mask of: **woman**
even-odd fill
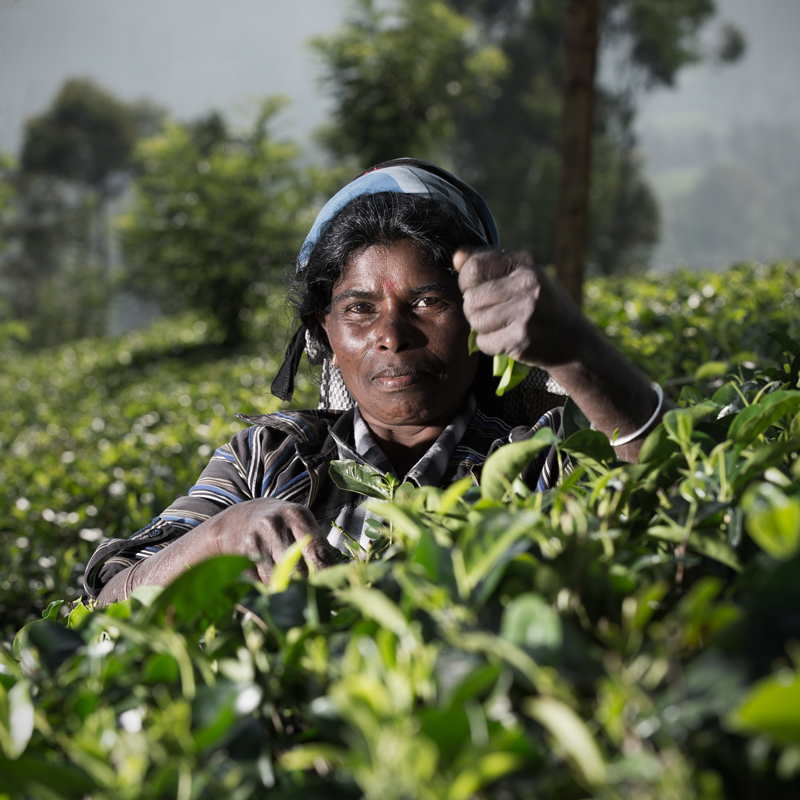
[[[256,576],[268,583],[273,566],[294,542],[310,537],[303,550],[304,562],[322,568],[338,561],[349,537],[367,542],[362,498],[337,488],[327,476],[331,460],[345,458],[361,461],[413,483],[444,486],[470,473],[477,480],[481,463],[500,445],[527,437],[544,425],[559,429],[561,416],[556,393],[567,391],[597,429],[614,438],[619,456],[634,461],[644,437],[660,419],[663,396],[605,341],[533,264],[528,253],[502,253],[492,215],[478,194],[454,176],[425,162],[402,158],[373,168],[344,188],[323,208],[301,250],[297,270],[299,327],[272,390],[285,400],[291,397],[295,372],[303,349],[324,368],[320,410],[244,418],[252,425],[219,449],[190,492],[130,540],[112,540],[100,546],[86,569],[85,587],[102,604],[125,598],[137,585],[164,585],[194,563],[221,553],[242,554],[257,560]],[[487,357],[500,353],[547,371],[551,380],[537,372],[500,402],[495,397]],[[552,452],[529,467],[523,477],[533,488],[546,488],[558,477]],[[468,353],[469,328],[475,329],[481,356]]]

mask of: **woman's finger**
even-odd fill
[[[463,293],[488,281],[502,279],[522,269],[533,269],[533,260],[531,255],[525,251],[516,251],[507,253],[497,250],[481,250],[474,253],[462,265],[459,275],[459,288]]]
[[[471,254],[471,249],[467,247],[463,246],[456,250],[453,256],[453,265],[456,272],[459,274],[464,264],[469,258]]]
[[[295,541],[301,541],[310,535],[310,540],[303,547],[302,551],[305,564],[312,565],[319,570],[337,563],[339,551],[329,544],[323,532],[310,511],[305,507],[297,505],[291,505],[284,511],[283,518],[288,526]]]

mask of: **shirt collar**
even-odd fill
[[[437,439],[403,479],[417,486],[429,485],[436,486],[440,483],[456,448],[464,435],[477,407],[477,403],[474,394],[470,393],[456,414]],[[367,424],[356,405],[353,422],[354,439],[352,448],[332,431],[341,459],[349,459],[368,464],[386,474],[393,470],[386,456],[375,441]]]

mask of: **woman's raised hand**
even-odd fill
[[[576,307],[562,291],[551,283],[542,270],[534,265],[532,256],[524,251],[506,253],[495,250],[482,250],[471,254],[460,249],[454,256],[454,264],[459,274],[459,286],[464,296],[464,314],[477,335],[476,342],[481,351],[489,355],[505,354],[517,361],[546,368],[568,363],[576,359],[584,339],[592,336],[592,331]]]
[[[488,355],[505,354],[518,361],[546,369],[578,405],[593,425],[614,441],[618,438],[626,440],[617,449],[618,456],[629,461],[635,461],[646,435],[657,423],[670,404],[664,403],[643,375],[601,336],[560,288],[554,285],[534,263],[530,253],[481,250],[471,254],[459,249],[454,256],[454,265],[459,274],[459,286],[464,296],[464,314],[475,332],[477,346]]]

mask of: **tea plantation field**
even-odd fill
[[[205,321],[185,316],[112,341],[83,341],[30,357],[7,348],[0,356],[0,607],[3,646],[0,650],[0,798],[548,798],[797,798],[800,792],[800,268],[787,264],[736,266],[723,273],[681,273],[596,280],[587,287],[586,313],[680,405],[647,440],[638,465],[618,463],[607,441],[572,415],[562,448],[581,464],[556,490],[533,495],[513,477],[550,440],[543,436],[502,450],[486,466],[481,487],[411,490],[366,477],[363,489],[387,523],[368,557],[292,581],[293,560],[284,560],[268,589],[240,578],[244,560],[228,556],[197,566],[165,590],[140,588],[129,601],[94,612],[79,599],[82,567],[101,537],[133,533],[192,483],[213,449],[240,427],[234,412],[258,413],[279,407],[267,391],[282,351],[281,324],[264,322],[251,342],[236,353],[221,353]],[[317,405],[313,381],[303,375],[297,405]]]

